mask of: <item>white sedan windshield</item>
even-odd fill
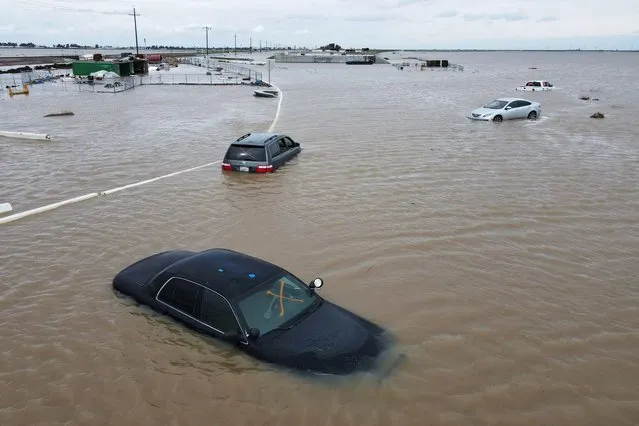
[[[506,106],[508,102],[505,101],[495,100],[493,101],[483,107],[490,109],[502,109]]]

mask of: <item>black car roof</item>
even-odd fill
[[[160,276],[160,285],[171,277],[176,276],[190,279],[229,298],[234,298],[257,286],[267,280],[284,271],[282,268],[263,260],[228,249],[215,248],[196,253],[169,266]]]
[[[263,146],[270,141],[278,138],[285,135],[279,133],[265,132],[260,133],[249,133],[244,135],[240,137],[231,144],[234,145],[246,145]]]

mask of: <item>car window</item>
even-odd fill
[[[201,287],[198,285],[192,282],[178,278],[172,278],[161,288],[156,299],[188,315],[193,316],[195,313],[197,305],[197,301]]]
[[[287,323],[294,322],[305,314],[312,307],[315,302],[319,302],[318,296],[313,292],[306,285],[290,274],[285,274],[269,281],[259,286],[248,295],[238,301],[239,309],[248,327],[259,329],[262,335]]]
[[[266,157],[265,148],[261,146],[243,145],[231,145],[229,148],[225,157],[227,160],[250,161],[266,161]]]
[[[231,333],[239,331],[239,326],[228,302],[223,298],[211,290],[203,289],[201,300],[199,315],[199,320],[208,325],[225,334]]]
[[[274,154],[272,154],[272,158],[282,154],[287,151],[287,147],[285,142],[283,139],[279,139],[274,145],[275,148],[277,152]]]
[[[531,105],[531,103],[527,101],[518,101],[518,107],[523,107]]]
[[[275,157],[276,156],[280,153],[280,148],[278,144],[277,143],[273,143],[269,145],[269,147],[271,158]]]
[[[533,82],[533,86],[536,87],[541,87],[541,83],[537,81],[535,82]]]
[[[294,147],[294,143],[293,142],[290,138],[286,137],[285,136],[284,140],[288,148],[292,148]]]
[[[512,108],[516,108],[520,106],[519,101],[513,101],[508,104],[508,107]]]
[[[507,104],[507,101],[494,100],[483,107],[490,109],[500,109],[504,108]]]

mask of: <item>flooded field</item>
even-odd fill
[[[275,64],[270,78],[284,93],[274,130],[289,134],[304,147],[299,157],[271,175],[225,174],[217,164],[0,225],[0,342],[0,425],[169,424],[264,425],[293,424],[336,425],[512,424],[631,425],[639,423],[639,132],[635,123],[639,108],[632,87],[639,59],[635,53],[440,52],[436,55],[466,67],[463,72],[399,70],[389,65]],[[33,86],[29,97],[0,94],[1,130],[50,133],[52,142],[0,138],[0,203],[11,202],[15,213],[222,160],[229,142],[247,132],[269,130],[278,112],[278,99],[254,98],[250,86],[143,86],[118,94],[78,92],[47,83]],[[114,294],[110,283],[117,272],[139,258],[169,249],[201,250],[213,247],[228,247],[275,262],[307,281],[318,275],[325,279],[322,296],[386,327],[398,337],[398,349],[407,360],[384,381],[366,375],[338,381],[303,378],[255,360],[226,345],[207,338]],[[521,96],[542,103],[541,120],[496,123],[472,122],[465,115],[498,96]],[[559,89],[543,93],[516,93],[514,88],[533,78],[550,80]],[[43,118],[47,113],[71,110],[75,116]],[[602,121],[588,118],[598,110],[606,115]]]

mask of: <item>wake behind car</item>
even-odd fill
[[[255,173],[265,173],[272,172],[297,155],[301,150],[301,146],[290,137],[284,134],[276,133],[248,133],[235,140],[229,147],[222,162],[222,170]]]
[[[468,118],[472,120],[491,121],[500,122],[504,120],[519,119],[525,118],[534,120],[540,117],[541,113],[541,103],[519,98],[498,98],[483,106],[472,111]]]
[[[307,285],[291,273],[276,265],[249,255],[226,249],[216,248],[199,252],[174,250],[158,253],[142,259],[120,271],[113,280],[113,287],[120,292],[203,333],[229,342],[258,359],[299,370],[320,374],[344,375],[354,372],[384,368],[385,354],[390,347],[391,341],[383,328],[320,297],[316,292],[324,283],[319,277]]]

